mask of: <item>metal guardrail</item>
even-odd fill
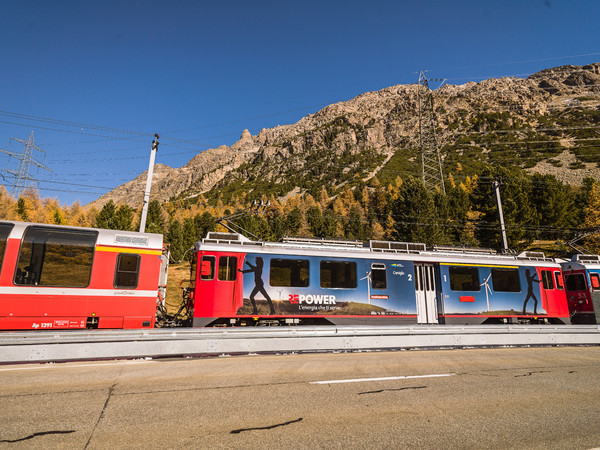
[[[208,356],[228,354],[351,351],[368,350],[379,350],[521,346],[588,345],[600,345],[600,325],[559,326],[547,325],[533,326],[511,325],[465,326],[415,326],[385,326],[379,327],[353,326],[218,328],[129,330],[59,331],[14,332],[0,333],[0,363],[40,362],[157,357]]]

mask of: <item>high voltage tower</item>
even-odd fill
[[[424,72],[420,71],[417,94],[418,101],[419,121],[419,131],[422,165],[422,176],[425,187],[431,190],[438,190],[445,194],[445,189],[443,177],[441,159],[435,130],[437,125],[437,121],[433,106],[433,94],[429,87],[428,81],[438,81],[445,82],[445,79],[427,79]]]
[[[38,184],[38,180],[32,177],[29,173],[30,166],[33,165],[39,168],[52,172],[53,171],[32,157],[33,150],[37,150],[45,154],[45,152],[34,144],[34,133],[32,132],[26,141],[16,138],[10,138],[13,140],[23,143],[24,147],[23,153],[17,153],[0,149],[0,152],[4,153],[19,160],[19,164],[17,170],[1,169],[1,171],[9,174],[10,176],[15,178],[15,181],[10,192],[15,198],[18,198],[26,187],[26,182],[30,181]]]

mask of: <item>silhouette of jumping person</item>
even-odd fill
[[[255,286],[250,295],[249,298],[252,304],[253,310],[253,314],[257,314],[257,309],[255,299],[255,295],[260,292],[265,298],[268,302],[270,307],[270,314],[275,314],[274,306],[270,297],[264,288],[264,283],[262,279],[262,272],[264,263],[262,257],[256,257],[255,260],[256,265],[255,266],[246,260],[245,259],[245,263],[251,268],[244,270],[239,269],[240,272],[247,273],[254,272],[254,278]]]
[[[526,269],[527,289],[527,295],[524,302],[523,309],[523,314],[526,314],[526,306],[530,298],[533,298],[534,302],[534,308],[533,315],[537,314],[537,310],[538,300],[535,295],[533,291],[533,283],[535,282],[539,283],[541,281],[536,278],[536,272],[531,276],[530,269]]]

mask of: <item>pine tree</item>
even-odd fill
[[[343,233],[339,237],[339,230],[340,228],[338,224],[338,218],[335,213],[332,209],[328,208],[323,214],[323,237],[330,238],[343,237]]]
[[[169,225],[167,233],[165,237],[165,242],[170,244],[171,257],[175,261],[180,261],[183,257],[186,249],[183,238],[183,232],[182,228],[181,223],[178,219],[172,219]]]
[[[165,230],[165,219],[164,219],[162,207],[159,201],[155,199],[150,202],[148,206],[147,218],[145,231],[149,233],[154,233],[163,234]]]
[[[455,185],[449,188],[446,195],[447,206],[443,220],[446,226],[446,233],[451,243],[459,245],[475,245],[475,240],[472,230],[468,225],[468,217],[471,205],[469,196],[463,187]]]
[[[573,191],[567,186],[560,182],[552,175],[545,175],[535,174],[532,179],[532,203],[536,209],[540,218],[539,224],[541,228],[538,234],[538,239],[553,240],[566,238],[569,234],[567,230],[577,224],[574,205],[575,199]]]
[[[112,199],[104,205],[101,211],[97,214],[94,226],[97,228],[110,229],[114,229],[114,217],[116,213],[116,207]]]
[[[316,205],[310,207],[307,212],[307,220],[309,225],[309,229],[312,235],[318,237],[324,237],[325,233],[324,222],[323,216],[320,208]]]
[[[21,197],[18,198],[16,205],[16,212],[21,220],[26,222],[29,220],[29,216],[27,210],[25,199]]]
[[[476,236],[482,246],[500,248],[502,244],[495,190],[491,180],[502,179],[502,184],[500,188],[503,213],[509,247],[517,251],[522,251],[536,238],[536,231],[539,225],[539,215],[532,202],[532,184],[521,174],[499,167],[486,167],[481,179],[490,180],[486,182],[479,181],[473,192],[473,209],[480,213],[480,219],[477,225]]]
[[[131,231],[133,228],[134,212],[133,208],[132,208],[127,205],[123,204],[118,208],[114,217],[113,225],[113,229]]]
[[[396,222],[393,236],[395,240],[413,242],[422,242],[428,244],[434,244],[443,243],[446,239],[439,217],[433,194],[425,188],[421,180],[409,178],[400,187],[398,199],[394,203],[392,208],[393,218]]]
[[[195,230],[196,235],[198,240],[205,237],[210,231],[214,231],[216,226],[216,222],[214,217],[208,212],[204,212],[203,214],[199,214],[199,213],[194,216]]]
[[[322,210],[326,209],[329,203],[329,196],[325,187],[324,185],[321,189],[319,197],[319,203],[322,209]]]
[[[53,216],[52,223],[58,225],[65,225],[66,221],[65,216],[63,212],[60,208],[56,208],[53,212]]]
[[[291,235],[296,235],[300,229],[302,225],[302,214],[299,208],[297,206],[288,213],[286,223],[287,221],[287,229]]]
[[[351,207],[345,229],[345,234],[347,239],[358,240],[362,241],[366,239],[367,235],[366,230],[367,232],[358,204]]]
[[[587,203],[584,212],[584,226],[587,231],[592,233],[584,240],[585,249],[596,254],[600,254],[600,185],[596,182],[594,182],[587,193]]]

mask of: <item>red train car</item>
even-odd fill
[[[572,318],[572,323],[580,323],[589,324],[600,323],[600,255],[590,255],[578,254],[573,256],[571,261],[561,263],[566,282],[566,291],[568,303]]]
[[[0,330],[47,329],[118,328],[154,328],[161,269],[169,262],[163,255],[162,235],[156,234],[48,225],[7,221],[0,221]]]

